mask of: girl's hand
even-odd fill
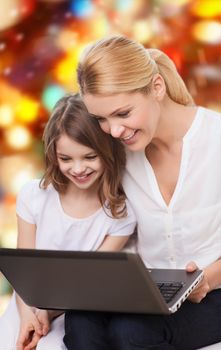
[[[18,350],[34,350],[39,340],[42,336],[42,328],[40,323],[31,308],[26,308],[26,310],[22,313],[21,317],[21,321],[19,334],[16,346]]]
[[[204,276],[203,278],[197,286],[188,297],[188,300],[195,303],[200,303],[210,290],[211,290],[210,287],[207,274],[205,268],[204,272]],[[197,265],[193,262],[191,262],[187,264],[186,269],[189,272],[193,272],[198,269]]]
[[[46,310],[36,309],[35,312],[35,314],[37,318],[41,325],[42,330],[42,334],[45,336],[49,331],[50,329],[50,325],[51,319],[48,311]]]

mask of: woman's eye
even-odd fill
[[[118,111],[117,116],[122,117],[127,117],[129,115],[130,111],[127,111],[123,112],[119,112]]]
[[[99,122],[97,123],[101,123],[105,121],[105,118],[99,117],[95,119]]]

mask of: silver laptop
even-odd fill
[[[15,290],[28,305],[45,309],[72,310],[86,310],[133,313],[164,314],[170,314],[177,310],[203,277],[202,271],[198,270],[193,273],[188,273],[184,270],[152,269],[147,269],[138,254],[122,252],[90,252],[25,249],[14,249],[0,248],[0,270]]]

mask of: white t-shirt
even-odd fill
[[[126,218],[116,219],[108,216],[102,208],[98,210],[91,216],[81,219],[71,217],[64,212],[61,204],[59,194],[51,184],[45,189],[40,189],[39,184],[40,180],[32,180],[22,187],[17,199],[16,212],[22,219],[29,223],[36,225],[36,248],[41,249],[64,250],[81,250],[86,251],[98,249],[107,234],[119,236],[129,235],[133,233],[136,223],[135,215],[127,201],[127,206],[128,215]]]
[[[204,108],[198,107],[193,123],[183,139],[183,146],[179,178],[174,193],[168,207],[161,194],[153,169],[145,156],[144,152],[127,152],[127,168],[123,183],[126,194],[136,214],[138,225],[138,244],[137,248],[146,265],[150,267],[173,268],[184,268],[189,261],[195,261],[201,269],[221,257],[221,114]]]

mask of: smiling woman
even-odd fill
[[[78,68],[78,78],[81,94],[89,112],[96,118],[104,132],[120,140],[126,146],[127,162],[123,182],[125,192],[137,216],[138,228],[138,251],[147,267],[185,269],[190,272],[198,267],[204,270],[204,279],[190,295],[188,299],[176,313],[170,316],[134,315],[106,315],[88,314],[69,312],[66,316],[66,329],[65,342],[69,350],[95,350],[152,348],[160,350],[167,349],[195,349],[221,341],[220,325],[221,319],[221,262],[220,258],[221,242],[221,189],[220,185],[221,167],[219,160],[221,145],[221,115],[211,110],[196,106],[174,64],[162,51],[155,49],[145,49],[141,44],[122,36],[112,36],[97,41],[84,50]],[[108,328],[106,321],[108,317]]]

